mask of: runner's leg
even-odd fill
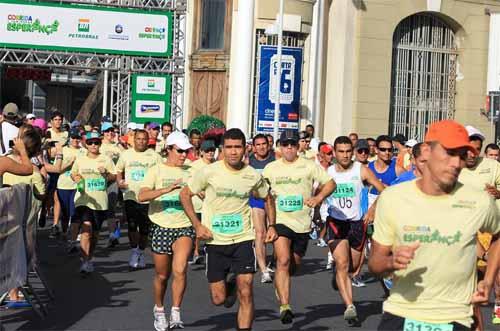
[[[173,279],[172,284],[172,307],[180,307],[182,302],[186,286],[187,261],[190,255],[193,243],[192,239],[188,237],[181,237],[176,240],[172,246],[174,254],[173,253],[172,268]]]
[[[350,248],[347,240],[340,240],[336,245],[332,245],[333,249],[332,253],[335,261],[336,269],[336,280],[339,291],[342,298],[346,306],[353,304],[352,297],[352,286],[351,281],[349,276],[350,254]]]
[[[266,214],[264,209],[256,208],[251,209],[252,216],[252,220],[254,225],[255,231],[255,247],[257,262],[259,269],[263,274],[266,270],[266,250],[264,241],[265,239],[265,234],[266,230],[265,221]]]
[[[83,260],[86,261],[90,260],[91,248],[92,227],[92,223],[89,221],[84,221],[82,224],[82,232],[80,242],[80,246]]]
[[[290,274],[289,274],[291,263],[291,240],[285,237],[281,236],[274,242],[274,247],[276,255],[276,263],[275,282],[275,286],[279,296],[281,305],[287,304],[289,303],[290,281]]]
[[[217,306],[224,304],[226,297],[226,285],[224,280],[222,280],[217,282],[209,283],[209,288],[211,296],[212,303]]]
[[[152,253],[153,257],[153,261],[155,266],[155,275],[153,283],[154,291],[154,299],[156,307],[161,308],[165,305],[163,304],[168,280],[170,276],[171,272],[172,262],[172,256],[167,254],[160,254]]]
[[[239,303],[238,314],[238,329],[250,329],[252,325],[254,314],[253,289],[253,274],[249,274],[241,274],[237,275],[237,285],[238,291],[237,291]]]

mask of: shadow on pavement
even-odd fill
[[[236,330],[237,312],[230,312],[221,314],[217,315],[214,315],[209,318],[198,320],[193,323],[185,325],[188,331],[190,327],[204,327],[202,328],[207,331],[211,331]],[[277,319],[278,317],[275,311],[268,309],[256,309],[255,312],[256,320],[261,321],[268,321]]]

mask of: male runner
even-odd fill
[[[265,201],[251,196],[249,202],[250,206],[252,209],[252,219],[255,230],[255,248],[258,266],[262,274],[261,279],[261,283],[272,283],[272,269],[266,267],[266,247],[265,243],[266,225]],[[249,165],[253,167],[257,172],[261,173],[267,164],[276,160],[275,153],[271,150],[266,136],[262,134],[258,134],[252,138],[252,144],[254,152],[249,157]]]
[[[311,229],[311,220],[310,211],[321,203],[335,188],[335,184],[325,171],[313,162],[298,156],[299,134],[294,130],[284,130],[280,137],[280,147],[282,158],[268,164],[263,171],[264,178],[270,183],[273,195],[277,197],[276,201],[277,217],[276,230],[279,236],[274,244],[274,248],[277,260],[277,265],[275,277],[275,284],[280,303],[280,319],[283,324],[292,323],[294,316],[289,303],[290,283],[290,275],[294,273],[306,251]],[[319,183],[317,194],[312,197],[313,185],[315,181]]]
[[[495,160],[496,161],[500,161],[500,147],[496,144],[490,143],[492,144],[488,144],[485,149],[484,156],[489,159]]]
[[[118,187],[123,191],[124,209],[126,216],[128,227],[128,234],[131,250],[131,254],[129,260],[129,267],[133,269],[145,268],[144,251],[147,245],[150,226],[150,222],[148,214],[149,203],[140,203],[137,198],[140,188],[143,183],[146,172],[155,165],[162,163],[161,157],[155,152],[147,147],[149,136],[148,132],[144,130],[136,130],[134,134],[134,147],[123,152],[122,153],[116,165]]]
[[[299,136],[298,155],[306,159],[310,160],[314,160],[315,156],[316,156],[317,150],[315,151],[311,149],[310,145],[311,141],[311,137],[309,135],[306,131],[300,131]]]
[[[328,175],[336,182],[336,190],[325,200],[327,205],[325,218],[327,219],[327,241],[335,262],[335,266],[332,283],[339,291],[346,308],[344,314],[344,318],[350,325],[358,323],[358,316],[353,301],[351,278],[349,273],[358,269],[363,251],[367,225],[373,221],[375,207],[375,203],[363,217],[361,206],[362,190],[366,183],[381,191],[385,188],[369,168],[358,162],[352,162],[353,148],[351,140],[346,136],[339,136],[334,142],[334,150],[337,163],[328,168]],[[359,145],[362,140],[357,140]]]
[[[369,156],[368,161],[371,162],[376,160],[377,156],[376,144],[376,140],[370,137],[365,139],[367,140],[369,147]]]
[[[393,145],[392,140],[389,136],[381,135],[376,139],[377,153],[377,159],[369,163],[368,166],[376,176],[385,186],[389,186],[397,177],[406,170],[396,164],[396,159],[393,159]],[[373,203],[379,194],[378,190],[374,187],[372,187],[369,192],[369,206]]]
[[[369,161],[370,151],[370,146],[367,140],[365,139],[359,139],[354,147],[355,153],[355,160],[360,163],[364,165],[368,165]]]
[[[451,120],[444,120],[431,125],[426,135],[423,155],[427,162],[423,170],[422,178],[387,188],[378,199],[371,256],[369,262],[369,268],[374,274],[384,275],[395,273],[394,284],[389,297],[384,304],[384,312],[378,330],[471,330],[473,310],[472,304],[487,302],[500,259],[498,239],[493,245],[484,281],[476,285],[476,232],[483,231],[493,233],[495,240],[500,233],[499,214],[493,198],[471,186],[465,185],[458,180],[460,172],[465,166],[468,151],[477,153],[476,149],[469,143],[468,134],[463,126]]]
[[[173,328],[185,328],[181,319],[180,308],[186,287],[187,263],[194,243],[195,233],[190,221],[184,212],[179,197],[180,190],[186,185],[191,175],[189,167],[184,164],[187,158],[188,150],[193,147],[184,133],[177,131],[167,136],[166,145],[169,152],[165,163],[159,163],[149,168],[142,183],[138,197],[139,202],[150,201],[148,215],[152,222],[151,233],[151,249],[153,253],[153,260],[155,265],[154,294],[155,306],[153,310],[154,316],[154,326],[157,331],[164,331]],[[171,274],[173,275],[172,286],[172,305],[170,319],[167,324],[163,304],[168,281]]]
[[[181,202],[187,215],[195,228],[197,237],[201,239],[207,240],[207,267],[206,271],[210,289],[212,301],[215,305],[224,305],[229,308],[234,304],[236,287],[239,301],[237,329],[241,331],[251,330],[254,315],[253,292],[253,274],[255,270],[255,255],[253,245],[255,237],[251,219],[251,212],[248,202],[251,193],[256,197],[266,199],[266,210],[269,221],[269,227],[266,237],[266,242],[273,242],[277,236],[275,229],[275,210],[273,197],[269,192],[269,187],[260,174],[251,167],[244,164],[243,159],[246,141],[245,136],[241,130],[233,128],[226,131],[223,136],[223,149],[224,159],[207,166],[196,174],[180,194]],[[202,223],[193,209],[192,196],[201,192],[205,192],[205,199],[203,204]],[[234,284],[234,274],[236,274],[236,284]]]
[[[107,190],[109,205],[107,218],[108,220],[108,228],[109,234],[108,243],[108,247],[113,247],[119,244],[120,230],[119,222],[115,215],[115,208],[118,201],[118,185],[116,181],[108,186]],[[100,152],[112,160],[115,165],[122,151],[119,146],[115,142],[115,129],[113,125],[107,121],[101,124],[102,142],[100,149]]]
[[[92,258],[97,242],[99,233],[102,223],[106,218],[108,206],[108,197],[106,190],[108,183],[115,181],[116,177],[116,171],[113,161],[105,155],[100,153],[101,139],[98,133],[91,132],[86,135],[87,154],[76,158],[71,170],[71,176],[74,182],[77,183],[77,192],[75,196],[75,222],[80,223],[82,231],[80,244],[82,255],[82,264],[80,270],[81,273],[88,274],[94,271],[94,267],[92,262]]]

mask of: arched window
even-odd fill
[[[390,115],[389,131],[391,135],[401,133],[408,137],[423,140],[426,131],[429,124],[440,120],[454,117],[455,99],[456,66],[458,54],[453,30],[440,18],[430,13],[419,13],[406,18],[398,24],[393,36],[393,47]]]

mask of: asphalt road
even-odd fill
[[[47,230],[41,230],[39,244],[41,267],[57,299],[49,305],[49,315],[42,321],[30,310],[0,310],[0,320],[7,331],[14,330],[154,330],[152,314],[152,287],[153,267],[151,258],[147,255],[147,269],[130,272],[128,266],[129,249],[126,238],[121,238],[121,244],[113,249],[105,249],[105,233],[96,252],[95,266],[97,271],[91,276],[83,280],[78,272],[79,266],[79,258],[66,256],[62,242],[47,238]],[[331,272],[325,270],[326,249],[317,247],[311,242],[301,273],[292,278],[291,304],[296,316],[292,325],[282,325],[278,318],[279,307],[275,297],[273,284],[260,284],[260,275],[255,275],[254,290],[256,312],[253,330],[263,331],[280,330],[308,330],[312,331],[341,330],[375,330],[381,317],[383,291],[377,282],[368,283],[365,288],[354,288],[355,303],[362,322],[361,327],[349,328],[343,319],[344,307],[338,293],[331,288]],[[181,311],[186,330],[214,331],[235,330],[237,305],[230,309],[213,306],[210,302],[204,268],[202,265],[188,268],[188,284]],[[170,308],[169,292],[167,292],[165,307]],[[489,320],[491,307],[485,309]],[[489,323],[486,330],[496,330]]]

